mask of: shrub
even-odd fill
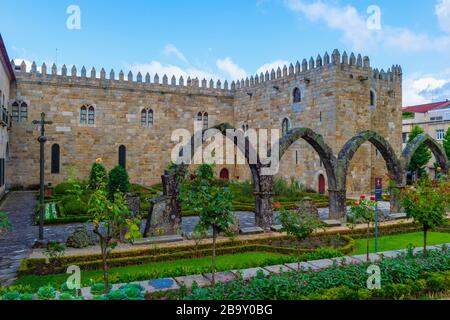
[[[88,214],[88,210],[87,205],[80,200],[76,195],[67,195],[62,198],[61,202],[62,210],[60,210],[63,216],[81,216],[86,215]]]
[[[96,283],[91,286],[91,293],[94,295],[99,295],[104,293],[105,291],[105,287],[104,283]],[[109,284],[109,290],[111,290],[112,286],[113,285]]]
[[[37,293],[39,300],[54,300],[56,296],[56,290],[51,286],[40,287]]]
[[[128,192],[130,187],[129,182],[129,178],[126,169],[119,165],[112,169],[109,174],[108,187],[108,192],[110,197],[113,198],[114,194],[118,193],[116,192],[126,193]]]
[[[74,189],[74,182],[63,182],[54,187],[53,192],[55,196],[58,196],[67,195],[69,192],[70,191]]]
[[[89,188],[93,190],[98,189],[102,184],[106,184],[107,182],[107,172],[103,164],[102,163],[101,159],[97,159],[97,160],[92,166],[89,179]]]
[[[81,248],[85,248],[90,246],[94,244],[95,243],[91,235],[85,226],[79,226],[81,227],[77,227],[75,231],[69,236],[66,242],[66,247],[76,248],[80,249]]]
[[[1,235],[1,234],[12,229],[12,226],[9,220],[8,215],[4,212],[0,211],[0,237]]]

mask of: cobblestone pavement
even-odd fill
[[[3,211],[7,213],[13,226],[13,230],[0,239],[0,285],[10,285],[15,279],[21,260],[27,257],[31,252],[31,248],[38,237],[38,228],[31,225],[36,204],[36,192],[13,192],[7,196],[0,208]]]

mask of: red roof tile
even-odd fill
[[[427,104],[412,106],[410,106],[403,108],[403,112],[421,113],[425,113],[435,109],[439,109],[444,108],[450,106],[450,101],[446,100],[447,101],[436,102]]]

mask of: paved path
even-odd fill
[[[38,237],[38,228],[31,225],[36,204],[36,192],[11,192],[4,201],[0,208],[3,211],[7,213],[13,226],[13,230],[0,239],[0,285],[10,285],[15,279],[21,260],[27,257],[31,252],[31,248]]]

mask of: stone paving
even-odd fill
[[[1,210],[7,213],[13,226],[13,230],[0,239],[0,286],[10,285],[16,279],[16,275],[22,259],[26,258],[31,252],[31,248],[38,237],[38,228],[32,225],[36,203],[36,192],[13,192],[8,195],[0,207]]]

